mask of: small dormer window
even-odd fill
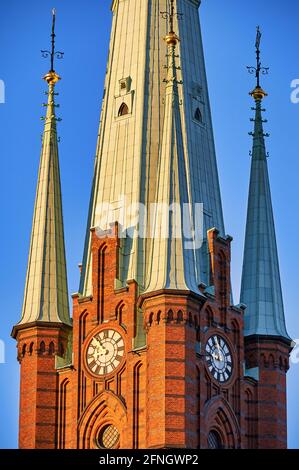
[[[194,118],[196,121],[202,123],[202,114],[199,108],[197,107],[195,111]]]
[[[118,113],[118,117],[124,116],[128,114],[129,112],[128,105],[127,107],[126,103],[122,103],[119,109]]]
[[[116,119],[126,116],[129,117],[132,113],[133,107],[133,103],[134,91],[131,90],[131,85],[132,81],[130,76],[123,78],[118,81],[118,91],[116,91],[115,102],[114,115]]]

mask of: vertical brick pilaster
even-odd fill
[[[147,426],[147,448],[165,448],[169,447],[188,448],[196,448],[198,437],[198,407],[196,399],[197,391],[196,346],[195,315],[198,319],[201,302],[195,295],[185,292],[162,291],[152,296],[148,295],[141,301],[144,315],[144,319],[147,332],[147,388],[146,392]]]

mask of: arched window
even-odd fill
[[[196,110],[194,114],[194,119],[199,122],[202,123],[202,116],[201,112],[199,108],[196,108]]]
[[[34,344],[35,343],[31,342],[29,348],[29,354],[32,355],[33,351]]]
[[[115,312],[115,319],[118,320],[119,324],[121,325],[123,322],[123,310],[125,306],[124,302],[122,301],[120,301],[116,307]]]
[[[232,329],[234,341],[235,346],[238,348],[239,348],[240,344],[240,336],[239,331],[240,329],[237,321],[235,320],[233,320],[232,323]]]
[[[222,441],[220,436],[219,433],[213,430],[214,431],[210,431],[208,437],[208,445],[209,449],[222,449],[223,447]]]
[[[246,426],[247,448],[251,449],[255,447],[254,436],[255,432],[254,419],[253,398],[252,394],[250,390],[246,390],[245,393],[246,414],[245,418],[246,422]]]
[[[126,103],[122,103],[119,109],[118,113],[118,117],[120,117],[128,114],[129,112],[128,105],[127,107]]]
[[[52,341],[49,345],[49,355],[53,355],[55,351],[54,341],[53,343]]]
[[[219,256],[220,276],[219,289],[219,293],[221,297],[221,305],[222,309],[221,314],[221,321],[222,325],[226,325],[227,308],[229,303],[229,296],[228,285],[230,281],[229,281],[227,269],[228,265],[227,261],[226,256],[223,251],[220,251]]]
[[[40,352],[41,354],[45,353],[46,347],[45,348],[45,343],[43,340],[40,344]]]
[[[206,324],[209,328],[210,327],[213,325],[214,319],[214,315],[212,310],[208,307],[206,311],[205,318],[206,316]]]
[[[183,322],[183,312],[181,311],[179,311],[177,315],[177,321],[178,323]]]
[[[169,310],[167,316],[167,321],[171,322],[172,320],[173,322],[174,316],[173,311],[171,310]]]

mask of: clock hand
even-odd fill
[[[219,355],[218,355],[214,352],[212,353],[208,353],[208,355],[210,355],[213,359],[218,360],[219,360]]]
[[[217,336],[215,337],[216,341],[216,345],[218,350],[218,353],[219,361],[222,361],[223,359],[222,354],[220,348],[220,347]]]
[[[101,341],[100,341],[96,339],[96,341],[98,344],[97,349],[100,353],[101,355],[106,354],[107,354],[107,349],[102,345]]]

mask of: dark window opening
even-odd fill
[[[202,116],[201,112],[199,108],[197,108],[194,115],[194,119],[199,122],[202,123]]]
[[[128,106],[124,103],[122,103],[119,109],[118,113],[118,117],[123,116],[128,114],[129,112]]]

